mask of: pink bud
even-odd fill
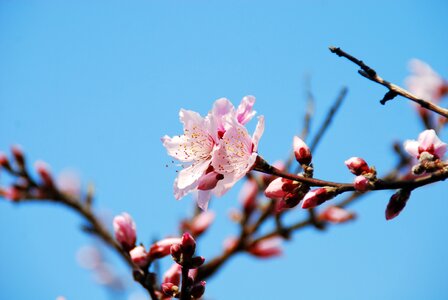
[[[334,206],[328,206],[319,216],[320,220],[329,222],[334,223],[343,223],[349,220],[353,220],[355,216],[354,213],[348,211],[344,209]]]
[[[244,182],[243,186],[240,191],[239,196],[240,201],[243,207],[245,213],[247,214],[251,212],[255,209],[256,203],[256,199],[258,194],[259,188],[258,190],[258,185],[255,179],[248,179],[248,180]]]
[[[11,151],[13,155],[15,160],[21,169],[22,168],[23,168],[25,164],[25,160],[22,148],[18,145],[15,145],[11,146]]]
[[[183,254],[187,257],[191,258],[193,255],[195,251],[196,245],[196,243],[193,237],[188,233],[184,233],[182,237],[181,245],[182,247]]]
[[[410,196],[411,192],[408,190],[401,189],[394,194],[392,196],[390,199],[386,209],[385,216],[386,214],[386,220],[390,220],[398,216],[400,213],[404,208]]]
[[[357,176],[356,175],[354,182],[354,188],[358,191],[363,192],[369,189],[370,186],[369,181],[367,178],[361,175]]]
[[[224,177],[223,175],[218,173],[214,171],[212,171],[200,177],[198,183],[198,189],[201,190],[210,190],[216,187],[218,181],[223,179]]]
[[[133,262],[138,265],[138,266],[143,267],[148,263],[148,254],[143,246],[137,246],[129,252]]]
[[[36,171],[40,177],[44,185],[48,187],[53,187],[53,179],[51,174],[49,170],[49,167],[47,163],[42,161],[36,161],[35,163],[35,167]]]
[[[0,152],[0,167],[2,167],[7,170],[11,170],[11,165],[10,165],[8,157],[4,153]]]
[[[149,255],[151,259],[160,258],[164,257],[170,254],[170,249],[173,244],[180,244],[182,239],[178,238],[167,238],[157,242],[151,246],[149,253]]]
[[[357,157],[353,157],[345,161],[346,166],[347,166],[351,173],[352,173],[355,175],[360,175],[367,172],[370,172],[370,169],[368,165],[364,159]]]
[[[296,160],[301,164],[309,165],[310,164],[312,160],[312,156],[311,152],[309,148],[303,140],[296,136],[294,136],[293,141],[293,147]]]
[[[175,285],[179,285],[180,284],[181,276],[181,267],[179,264],[175,263],[173,263],[171,267],[164,273],[163,278],[163,282],[165,283],[169,282]]]
[[[301,186],[299,182],[279,177],[272,181],[266,189],[265,192],[266,197],[273,199],[283,199],[291,197],[295,192],[298,187]]]
[[[302,208],[305,209],[312,208],[317,206],[323,203],[328,200],[332,199],[336,194],[336,188],[330,187],[323,187],[308,192],[305,196],[302,203]]]
[[[5,198],[10,200],[13,201],[17,201],[21,199],[22,197],[22,193],[20,189],[15,186],[10,186],[12,187],[8,188],[4,191],[5,193]]]
[[[170,253],[175,262],[180,263],[181,263],[183,253],[183,249],[181,245],[182,244],[173,244],[170,248]]]
[[[190,293],[191,295],[194,299],[198,299],[202,297],[205,291],[206,282],[204,281],[200,281],[199,283],[195,284],[192,288]]]
[[[186,228],[190,231],[193,236],[197,236],[201,234],[206,230],[207,230],[214,220],[215,218],[215,213],[211,211],[206,211],[208,212],[202,212],[200,213],[192,219],[192,221],[187,224]]]
[[[262,258],[268,258],[272,257],[279,256],[282,254],[281,243],[281,239],[277,237],[267,239],[263,240],[251,245],[247,250],[249,253],[257,257]]]
[[[122,246],[126,250],[130,250],[135,246],[136,238],[136,227],[135,223],[130,215],[124,212],[120,215],[116,216],[113,221],[113,225],[116,239]]]

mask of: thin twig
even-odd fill
[[[341,57],[341,56],[346,58],[351,61],[357,65],[361,68],[358,73],[368,79],[384,86],[389,90],[384,96],[380,103],[384,104],[388,101],[394,99],[398,94],[418,104],[422,107],[426,109],[430,110],[448,119],[448,109],[443,108],[435,104],[430,101],[422,99],[416,96],[405,89],[397,85],[385,80],[378,75],[376,71],[367,65],[362,61],[347,53],[338,47],[329,47],[330,51]]]

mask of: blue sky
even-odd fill
[[[407,61],[415,57],[426,61],[444,76],[448,77],[446,1],[325,1],[312,1],[97,1],[1,1],[0,9],[0,149],[6,152],[11,144],[22,144],[30,161],[44,159],[56,174],[68,168],[79,171],[84,185],[92,181],[96,187],[96,208],[110,216],[126,210],[135,218],[141,241],[176,233],[178,221],[192,211],[192,198],[175,201],[171,192],[176,169],[160,143],[160,136],[180,134],[178,112],[181,107],[206,114],[216,98],[227,97],[237,104],[243,96],[251,94],[257,97],[255,108],[266,120],[266,129],[260,143],[259,153],[270,162],[287,157],[293,135],[300,133],[305,106],[305,78],[311,77],[311,87],[316,99],[315,129],[343,85],[349,88],[347,99],[324,140],[314,154],[315,177],[344,181],[353,180],[342,162],[350,156],[363,156],[382,173],[387,171],[395,160],[390,146],[393,141],[416,138],[422,128],[407,100],[398,99],[382,107],[378,102],[386,91],[358,75],[354,65],[330,53],[327,47],[334,44],[363,59],[388,80],[401,84],[407,74]],[[296,233],[292,242],[285,244],[285,256],[262,262],[242,254],[231,260],[219,274],[208,281],[207,299],[276,299],[293,297],[299,299],[447,299],[448,291],[445,280],[448,268],[445,251],[447,243],[445,182],[415,192],[405,211],[395,221],[384,221],[384,210],[391,192],[380,192],[370,195],[352,207],[360,216],[355,222],[330,228],[324,233],[309,229]],[[62,294],[69,299],[109,299],[109,295],[92,280],[90,273],[77,264],[75,256],[79,248],[93,241],[80,231],[81,219],[67,209],[47,204],[14,205],[0,201],[0,217],[3,239],[0,255],[1,280],[0,295],[6,299],[53,299]],[[200,251],[207,259],[219,253],[224,238],[238,231],[228,219],[228,211],[237,205],[238,184],[227,196],[213,200],[210,208],[217,212],[217,221],[198,246]],[[121,274],[128,274],[126,269],[113,253],[106,253]],[[298,209],[291,214],[291,220],[301,219],[305,214]],[[130,291],[140,291],[127,276]],[[117,299],[127,299],[126,293]]]

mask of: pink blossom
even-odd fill
[[[268,258],[278,256],[282,254],[281,242],[281,238],[275,237],[271,238],[270,238],[262,240],[251,245],[247,250],[249,253],[257,257],[262,258]]]
[[[167,238],[154,243],[150,248],[149,255],[152,259],[157,258],[161,258],[170,254],[170,249],[173,244],[180,244],[182,240],[180,239],[182,238]]]
[[[113,225],[116,239],[123,247],[123,248],[127,250],[131,249],[135,246],[136,238],[136,225],[132,218],[128,213],[125,212],[120,215],[116,216],[113,221]]]
[[[426,130],[419,134],[418,140],[408,140],[404,142],[404,148],[410,155],[419,159],[421,154],[424,152],[426,152],[440,159],[443,157],[446,151],[447,144],[442,142],[438,137],[433,129],[428,129],[430,130]]]
[[[212,165],[216,171],[224,175],[224,178],[218,182],[214,191],[216,195],[220,196],[227,192],[232,186],[248,172],[250,171],[254,164],[258,155],[257,153],[258,143],[261,136],[264,130],[264,118],[260,116],[253,136],[251,137],[244,126],[237,122],[237,120],[234,116],[230,116],[226,125],[226,131],[216,151],[213,156]]]
[[[143,246],[138,246],[134,248],[133,248],[129,253],[133,262],[139,266],[145,266],[148,262],[148,254]]]
[[[228,99],[222,98],[215,101],[212,111],[204,118],[194,111],[180,110],[180,119],[184,126],[184,135],[171,137],[163,136],[162,141],[169,155],[183,163],[183,167],[174,183],[174,193],[177,200],[193,191],[198,191],[197,203],[201,209],[206,210],[212,193],[221,196],[240,178],[246,173],[241,175],[242,171],[248,172],[256,159],[248,160],[256,150],[262,129],[252,139],[248,136],[247,131],[243,125],[251,119],[255,113],[251,110],[256,98],[250,96],[246,96],[236,111]],[[245,155],[240,159],[247,159],[243,168],[241,163],[236,163],[235,158],[227,157],[234,154],[237,149],[244,150],[237,153]],[[247,144],[249,144],[249,149],[243,149]],[[218,170],[219,165],[222,169]]]
[[[448,92],[448,85],[446,81],[429,66],[429,65],[422,61],[417,59],[412,59],[409,63],[409,68],[412,74],[406,78],[406,84],[410,92],[414,94],[418,97],[427,100],[437,102]]]
[[[354,188],[358,191],[363,192],[369,189],[370,184],[369,179],[362,175],[358,175],[360,176],[356,176],[354,182]]]
[[[335,188],[329,187],[323,187],[308,192],[303,199],[302,206],[303,209],[306,209],[315,207],[323,203],[328,200],[332,199],[335,195]]]
[[[355,175],[360,175],[367,172],[370,172],[370,169],[368,165],[365,160],[359,157],[352,157],[350,158],[344,162],[350,171],[352,173]]]
[[[354,218],[355,217],[354,213],[348,211],[339,207],[333,206],[328,206],[319,216],[320,220],[329,222],[334,223],[343,223]]]
[[[306,143],[303,140],[296,136],[294,136],[293,140],[293,144],[294,154],[297,161],[301,164],[309,165],[311,163],[312,159],[312,155],[310,150]]]

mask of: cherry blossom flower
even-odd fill
[[[223,195],[233,184],[247,173],[253,165],[257,156],[256,151],[264,126],[263,118],[261,118],[252,139],[244,126],[256,113],[251,109],[256,99],[252,96],[245,96],[237,109],[225,98],[216,100],[211,112],[204,118],[194,111],[181,110],[179,114],[184,127],[184,135],[171,137],[165,135],[162,139],[163,144],[167,150],[168,154],[181,162],[184,168],[179,173],[174,184],[175,199],[179,199],[193,191],[197,191],[197,204],[202,209],[206,211],[212,192],[218,196]]]
[[[406,84],[410,92],[414,94],[418,97],[429,101],[438,102],[442,97],[448,93],[448,83],[427,64],[420,60],[416,59],[412,59],[409,63],[409,67],[411,74],[406,80]]]
[[[131,250],[129,253],[133,262],[139,266],[145,266],[148,262],[148,254],[143,246],[140,245]]]
[[[412,156],[419,159],[422,153],[426,152],[431,155],[432,155],[437,159],[441,159],[444,155],[446,151],[447,144],[442,142],[438,137],[433,129],[428,129],[430,130],[426,130],[419,134],[418,140],[408,140],[404,142],[404,147],[407,152]]]

